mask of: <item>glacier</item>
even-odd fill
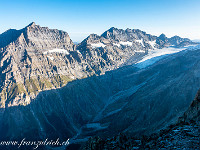
[[[141,69],[145,68],[153,64],[159,60],[170,54],[177,53],[184,50],[191,50],[195,48],[197,46],[195,45],[191,45],[181,48],[177,48],[173,46],[171,46],[166,48],[158,49],[151,49],[149,50],[147,55],[144,56],[141,60],[137,62],[135,66]]]

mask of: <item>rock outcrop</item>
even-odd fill
[[[183,116],[179,118],[179,122],[191,122],[189,121],[199,122],[200,120],[200,89],[199,89],[196,95],[194,100],[192,102],[190,106],[186,112],[185,112]]]

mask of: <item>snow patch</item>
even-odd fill
[[[53,49],[51,50],[45,51],[44,54],[53,53],[63,53],[69,55],[70,54],[67,50],[63,49]]]
[[[150,46],[154,49],[156,44],[156,40],[152,41],[147,42],[150,44],[148,45],[152,45]]]
[[[139,43],[144,47],[145,47],[143,41],[143,39],[139,39],[141,40],[136,40],[137,43]]]
[[[78,50],[76,50],[78,54],[80,54],[82,53]]]
[[[70,76],[71,79],[75,79],[75,76]]]
[[[54,59],[54,57],[52,56],[47,56],[49,59],[53,61]]]
[[[106,45],[102,43],[93,43],[91,44],[92,48],[103,47],[107,46]]]
[[[123,42],[121,41],[120,43],[121,45],[132,46],[132,42],[128,41],[127,42]]]
[[[119,47],[120,47],[120,44],[114,43],[112,44]]]
[[[145,53],[145,51],[143,50],[135,50],[135,52],[141,53]]]

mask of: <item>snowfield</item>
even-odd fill
[[[91,48],[103,47],[107,46],[102,43],[94,43],[90,45],[93,47]]]
[[[53,61],[54,59],[54,57],[52,56],[47,56],[49,59]]]
[[[136,63],[136,67],[141,68],[139,69],[145,68],[153,64],[167,55],[179,52],[188,49],[186,50],[190,50],[197,49],[197,47],[200,47],[200,46],[197,46],[192,45],[188,46],[181,48],[170,47],[161,49],[157,49],[149,50],[147,55],[146,55],[141,59],[143,60],[141,60]]]
[[[119,47],[120,47],[120,44],[114,43],[112,44]]]
[[[69,55],[69,52],[67,50],[63,49],[53,49],[51,50],[45,51],[44,54],[53,53],[63,53]]]
[[[120,43],[121,45],[132,46],[132,42],[126,41],[128,42],[124,42],[120,41]]]
[[[135,50],[135,52],[140,53],[145,53],[145,50]]]
[[[136,40],[137,43],[139,43],[144,47],[145,47],[143,41],[143,39],[139,40]]]
[[[148,42],[150,46],[151,44],[152,49],[153,47],[153,50],[156,44],[156,40],[152,41],[150,41]]]

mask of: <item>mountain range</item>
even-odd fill
[[[30,140],[50,138],[55,140],[58,137],[63,140],[70,138],[72,143],[79,141],[86,141],[90,136],[111,137],[121,132],[129,135],[133,134],[139,136],[144,135],[149,135],[162,129],[177,121],[179,117],[183,115],[192,101],[197,90],[199,89],[200,81],[199,69],[200,65],[200,50],[199,46],[195,47],[189,46],[197,44],[186,38],[182,38],[178,36],[167,38],[163,33],[159,36],[154,36],[137,29],[129,29],[123,30],[112,27],[101,35],[91,34],[79,44],[74,44],[66,32],[37,25],[33,22],[21,30],[10,29],[0,35],[0,91],[1,95],[0,100],[0,131],[1,135],[0,140],[6,139],[11,140],[22,139],[27,136]]]
[[[177,36],[170,38],[168,38],[163,34],[158,37],[147,34],[143,31],[132,29],[134,30],[128,29],[124,30],[115,28],[111,28],[105,32],[100,36],[93,34],[90,35],[77,46],[73,43],[67,32],[46,28],[48,27],[41,27],[33,22],[21,30],[17,30],[11,29],[5,32],[0,35],[1,63],[0,69],[1,75],[1,94],[0,107],[2,108],[19,105],[26,105],[30,103],[40,91],[62,87],[71,80],[85,78],[92,75],[98,75],[103,74],[107,71],[118,68],[130,58],[135,57],[135,61],[139,59],[146,54],[147,54],[149,49],[162,48],[165,46],[173,45],[177,47],[184,46],[192,43],[189,39],[181,38]]]

